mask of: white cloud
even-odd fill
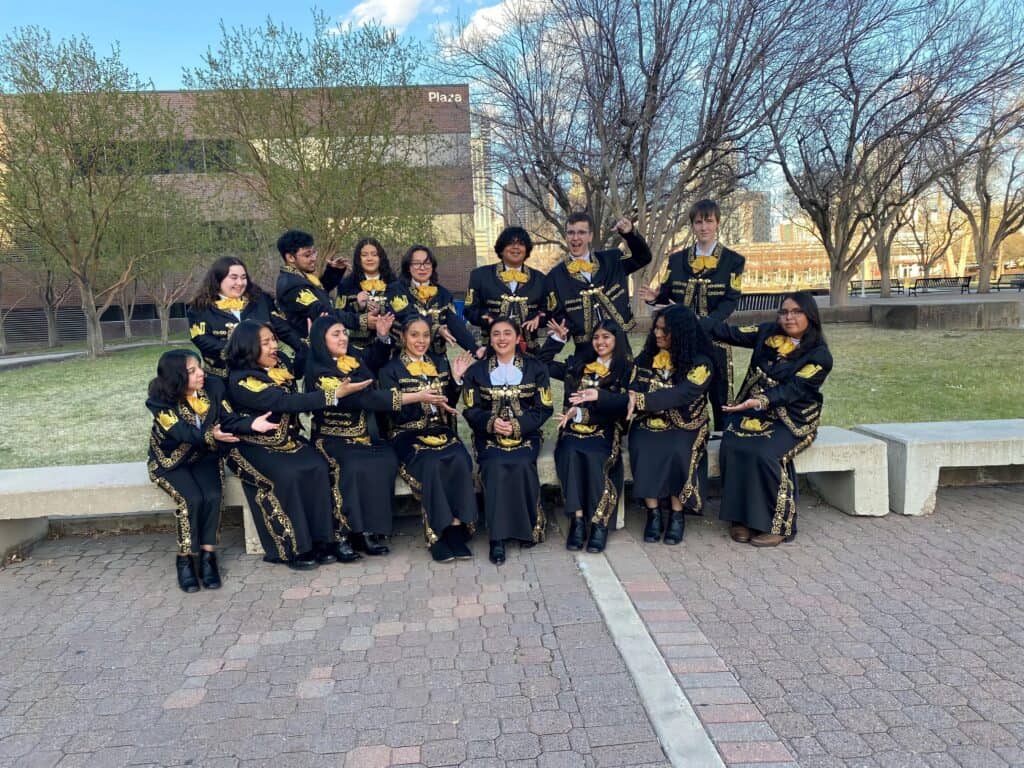
[[[486,40],[499,36],[514,18],[524,19],[539,18],[550,7],[547,0],[504,0],[499,3],[482,7],[473,13],[463,31],[463,36],[469,39]]]
[[[360,26],[374,20],[387,27],[393,28],[402,33],[419,13],[424,0],[363,0],[352,9],[344,20]]]

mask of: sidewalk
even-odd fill
[[[631,510],[628,528],[612,535],[607,556],[567,554],[554,524],[548,542],[526,551],[511,546],[506,566],[493,568],[479,536],[473,561],[438,566],[430,562],[414,520],[402,519],[392,555],[301,574],[242,555],[240,531],[226,531],[221,591],[184,596],[174,586],[172,534],[63,539],[39,544],[28,561],[0,570],[0,766],[248,765],[527,767],[702,765],[692,756],[708,755],[731,768],[814,766],[1010,766],[1024,761],[1024,488],[940,489],[938,511],[930,518],[851,518],[808,497],[801,500],[799,539],[767,552],[733,544],[719,522],[690,517],[682,546],[641,544],[639,514]],[[656,706],[667,683],[686,695],[668,713]]]

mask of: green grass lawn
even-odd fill
[[[973,331],[969,332],[885,331],[862,325],[835,325],[825,327],[835,360],[834,370],[825,385],[824,423],[842,426],[875,422],[1019,418],[1024,411],[1021,384],[1024,377],[1024,331]],[[153,375],[162,347],[148,347],[118,353],[94,362],[80,359],[0,372],[0,468],[136,461],[145,459],[150,417],[144,405],[147,382]],[[736,377],[741,377],[750,355],[746,350],[735,350]],[[556,404],[561,402],[560,386],[555,382]],[[638,350],[643,340],[636,338],[633,346]]]

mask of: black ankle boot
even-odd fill
[[[351,538],[354,550],[365,552],[368,556],[382,556],[389,553],[389,548],[383,541],[383,536],[368,533],[354,534]],[[361,547],[356,545],[353,537],[358,536],[361,541]]]
[[[683,511],[671,511],[668,524],[664,539],[664,544],[674,545],[680,543],[684,536],[685,524],[685,515]]]
[[[570,525],[566,542],[566,549],[572,551],[579,551],[584,547],[585,533],[585,525],[583,517],[572,516],[570,520]]]
[[[357,560],[361,559],[361,555],[353,549],[347,538],[343,538],[334,544],[331,552],[338,562],[345,563],[353,562]]]
[[[599,553],[604,551],[607,541],[608,529],[607,525],[594,522],[591,525],[589,538],[587,544],[587,552],[592,553]]]
[[[193,593],[198,592],[200,588],[197,578],[195,563],[191,555],[178,555],[176,558],[176,566],[178,583],[180,588],[187,593]]]
[[[219,589],[222,585],[215,552],[206,550],[201,550],[200,555],[200,575],[203,587],[209,589]]]
[[[505,562],[506,556],[505,546],[503,541],[495,540],[490,541],[490,547],[489,558],[492,563],[499,566]]]
[[[660,508],[647,508],[647,520],[644,531],[644,542],[651,543],[656,542],[660,540],[662,535],[663,520]]]
[[[466,524],[449,526],[445,529],[443,537],[455,559],[466,560],[472,559],[472,552],[468,546],[470,535]]]

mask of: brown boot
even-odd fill
[[[740,543],[749,543],[751,540],[751,531],[747,526],[737,523],[733,523],[730,529],[730,536],[733,541]]]
[[[749,542],[756,547],[774,547],[786,541],[790,540],[789,538],[780,534],[775,534],[764,533],[754,536]]]

